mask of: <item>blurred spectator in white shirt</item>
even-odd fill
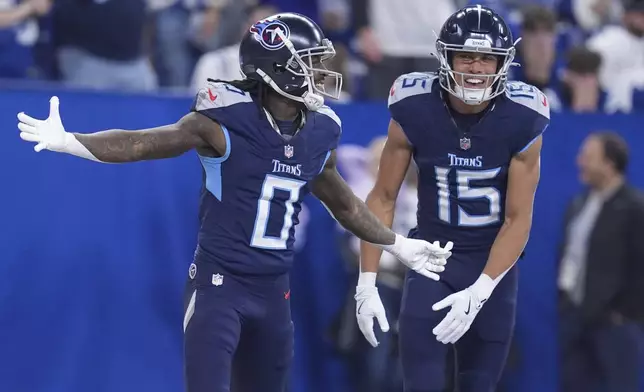
[[[622,25],[608,26],[589,39],[587,43],[588,48],[596,52],[601,56],[602,62],[599,75],[601,85],[607,92],[619,85],[623,89],[627,89],[631,83],[628,79],[635,75],[644,74],[644,0],[624,0],[624,13]]]
[[[438,60],[432,55],[435,51],[434,41],[442,26],[449,16],[457,10],[452,0],[396,0],[352,0],[353,22],[357,37],[357,49],[367,63],[368,69],[365,86],[367,98],[377,100],[385,100],[394,80],[402,74],[412,72],[428,72],[438,69]]]

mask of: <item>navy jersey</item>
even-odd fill
[[[303,198],[310,192],[309,184],[322,170],[332,150],[337,147],[341,131],[341,121],[330,108],[324,107],[316,112],[307,112],[302,129],[288,141],[274,129],[265,112],[250,94],[225,83],[209,82],[197,95],[192,110],[207,116],[221,125],[227,141],[226,153],[220,158],[199,156],[205,172],[200,209],[201,224],[196,255],[197,260],[213,261],[232,272],[250,275],[277,275],[288,271],[292,264],[293,256],[294,233]]]
[[[419,171],[418,200],[418,221],[417,236],[427,240],[453,241],[455,252],[480,252],[489,251],[504,220],[504,215],[509,164],[514,156],[527,148],[545,129],[549,123],[549,107],[545,96],[535,87],[519,82],[508,82],[506,93],[494,99],[488,112],[465,133],[457,128],[446,104],[436,75],[428,73],[410,73],[398,78],[390,91],[389,108],[393,120],[399,123],[413,148],[413,156]]]

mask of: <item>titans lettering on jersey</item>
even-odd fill
[[[535,87],[519,82],[508,82],[506,94],[498,97],[492,103],[493,107],[479,122],[471,128],[466,139],[458,132],[444,103],[442,90],[434,73],[410,73],[398,78],[391,89],[388,106],[393,120],[400,124],[414,150],[414,156],[419,172],[418,198],[419,202],[417,236],[427,240],[454,241],[456,251],[489,251],[504,220],[504,214],[509,165],[513,157],[528,148],[545,129],[549,123],[549,107],[545,96]]]
[[[332,150],[337,147],[341,131],[341,121],[330,108],[324,107],[317,112],[309,112],[303,127],[294,137],[287,141],[273,129],[265,113],[249,94],[225,83],[210,82],[197,94],[192,110],[207,116],[220,124],[225,133],[227,144],[226,152],[220,159],[199,155],[205,173],[200,208],[201,225],[195,258],[199,261],[213,261],[232,272],[253,275],[283,274],[292,266],[294,234],[303,198],[310,192],[309,184],[321,171]]]

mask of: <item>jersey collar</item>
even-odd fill
[[[277,124],[275,120],[268,110],[265,108],[263,108],[265,114],[269,123],[274,130],[280,135],[282,135],[282,133]],[[304,112],[305,111],[300,111],[295,121],[299,121],[298,127],[296,131],[293,135],[294,136],[295,135],[305,126],[306,122],[306,116]]]

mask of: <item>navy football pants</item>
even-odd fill
[[[447,391],[470,392],[494,392],[506,362],[514,327],[515,319],[517,277],[515,268],[502,280],[477,316],[469,331],[454,345],[445,345],[437,341],[432,329],[447,315],[449,308],[438,311],[431,310],[432,305],[450,294],[463,289],[475,281],[478,274],[466,279],[461,279],[461,284],[451,285],[443,280],[435,282],[412,271],[408,272],[405,283],[399,325],[399,341],[405,392],[439,392]]]
[[[293,353],[294,330],[291,319],[289,281],[287,275],[271,278],[242,279],[233,275],[225,274],[213,264],[200,263],[197,267],[196,277],[188,281],[185,302],[184,333],[184,347],[186,392],[285,392]]]

